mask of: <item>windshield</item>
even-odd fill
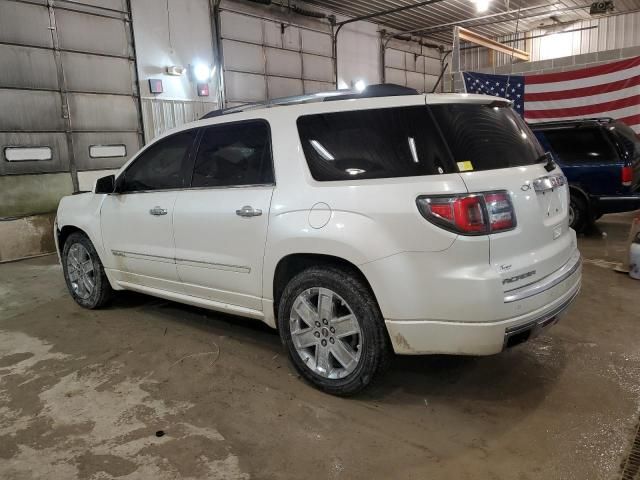
[[[475,171],[496,169],[530,165],[547,160],[538,141],[524,121],[512,108],[504,106],[469,104],[439,104],[430,107],[460,171]]]

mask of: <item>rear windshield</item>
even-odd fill
[[[328,113],[302,116],[297,121],[301,143],[313,178],[320,181],[389,178],[439,174],[457,172],[456,166],[452,163],[446,148],[433,122],[426,106],[390,108]]]
[[[464,104],[441,104],[430,107],[456,162],[462,171],[469,170],[478,171],[530,165],[542,161],[546,161],[546,158],[541,158],[544,152],[538,141],[520,116],[510,107],[503,106]]]

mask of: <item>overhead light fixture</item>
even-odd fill
[[[360,79],[355,82],[354,87],[356,91],[361,92],[365,89],[367,85],[365,81],[361,79]]]
[[[198,63],[193,66],[193,75],[197,82],[206,82],[210,80],[212,70],[209,66],[203,63]]]
[[[483,13],[487,11],[489,7],[491,0],[471,0],[471,2],[475,4],[476,8],[477,13]]]

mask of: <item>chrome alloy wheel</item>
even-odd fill
[[[96,281],[93,262],[89,253],[85,247],[79,243],[74,243],[68,251],[67,260],[67,273],[71,287],[76,295],[82,299],[88,299],[94,290]]]
[[[359,362],[362,352],[362,336],[360,327],[355,315],[347,303],[337,294],[330,289],[314,287],[304,291],[295,299],[290,315],[290,329],[292,341],[298,354],[305,364],[315,373],[325,378],[338,379],[345,377],[355,370]]]

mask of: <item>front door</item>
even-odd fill
[[[207,127],[203,132],[195,162],[191,187],[179,192],[174,211],[174,229],[178,275],[187,294],[226,304],[262,311],[262,271],[270,205],[274,182],[269,127],[265,120],[251,121]]]
[[[196,135],[195,129],[166,137],[153,144],[139,155],[116,180],[116,193],[106,196],[101,209],[101,225],[104,245],[107,255],[105,266],[110,269],[116,281],[182,293],[178,280],[175,259],[175,247],[173,235],[173,221],[174,209],[179,190],[184,187],[189,166],[189,153]]]

